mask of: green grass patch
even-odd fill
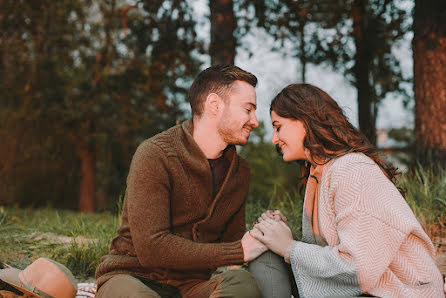
[[[55,260],[67,266],[80,281],[88,280],[93,277],[95,268],[99,261],[101,256],[107,254],[111,240],[115,236],[119,221],[117,216],[109,213],[87,214],[82,214],[72,211],[48,209],[21,209],[0,207],[0,261],[18,268],[23,269],[39,257],[47,257]]]
[[[430,169],[425,169],[421,167],[417,167],[414,171],[404,174],[399,181],[398,185],[405,191],[405,198],[417,218],[422,225],[428,235],[436,242],[438,238],[442,238],[446,237],[446,171],[442,170],[435,172]]]
[[[256,221],[261,214],[268,210],[281,210],[281,211],[287,219],[289,226],[295,236],[296,236],[300,239],[302,233],[301,229],[302,221],[303,203],[304,199],[303,194],[296,190],[288,191],[281,189],[277,185],[272,191],[267,205],[265,206],[260,202],[253,199],[248,202],[246,212],[247,229],[252,229],[252,223]]]
[[[120,214],[103,213],[91,214],[82,214],[72,211],[49,209],[24,209],[0,207],[0,261],[4,262],[18,268],[23,269],[39,257],[47,257],[55,260],[67,266],[80,281],[93,280],[95,269],[101,257],[108,253],[111,240],[115,237],[117,228],[119,224]],[[398,185],[406,191],[405,197],[420,222],[435,244],[446,237],[446,177],[445,172],[435,173],[429,170],[420,168],[402,175]],[[291,229],[296,236],[301,237],[301,226],[303,202],[303,194],[296,190],[289,191],[283,187],[278,186],[271,189],[270,193],[266,194],[269,200],[258,200],[250,194],[246,211],[246,225],[248,230],[259,216],[268,209],[279,209],[287,218]],[[123,209],[120,204],[119,210]]]

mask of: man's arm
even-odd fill
[[[132,161],[127,182],[127,200],[129,222],[132,239],[139,261],[143,267],[159,267],[179,269],[205,269],[228,265],[239,264],[243,262],[243,250],[240,240],[226,243],[197,243],[191,240],[176,236],[170,232],[170,199],[171,183],[167,169],[168,159],[157,145],[149,143],[145,143],[138,148]]]
[[[243,237],[246,230],[246,203],[247,193],[241,206],[238,211],[234,214],[223,232],[221,240],[223,242],[229,242],[239,240]],[[236,157],[239,158],[240,168],[242,168],[245,173],[244,176],[247,176],[249,182],[250,174],[250,169],[248,163],[242,157]],[[249,186],[248,184],[247,188],[248,190]]]
[[[239,240],[243,237],[246,228],[245,217],[246,204],[244,202],[238,211],[237,211],[228,223],[222,235],[221,242],[230,242]]]

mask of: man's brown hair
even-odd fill
[[[227,93],[231,90],[232,84],[236,81],[243,81],[248,83],[254,87],[257,85],[257,80],[256,76],[233,65],[222,64],[218,65],[212,66],[202,71],[196,78],[192,84],[188,92],[188,100],[191,106],[193,116],[200,116],[203,112],[204,103],[207,97],[211,93],[216,93],[225,100]]]

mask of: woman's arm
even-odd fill
[[[298,288],[302,297],[322,297],[330,295],[358,295],[362,293],[359,285],[354,267],[351,262],[347,262],[341,259],[333,247],[323,247],[316,245],[293,240],[291,232],[288,226],[281,221],[277,221],[270,218],[266,218],[256,225],[254,230],[258,230],[262,234],[256,234],[254,237],[265,244],[270,250],[283,257],[287,261],[291,263]]]

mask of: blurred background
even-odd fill
[[[303,195],[299,167],[294,163],[283,163],[271,143],[269,102],[286,85],[296,82],[308,82],[325,90],[339,103],[352,123],[366,135],[401,172],[397,186],[404,190],[406,200],[437,248],[437,263],[442,273],[446,274],[446,24],[446,1],[441,0],[150,0],[0,0],[0,261],[22,269],[39,257],[49,257],[67,266],[79,280],[94,281],[94,272],[100,258],[106,253],[119,225],[126,178],[133,153],[142,141],[190,117],[191,113],[186,98],[188,87],[201,70],[218,63],[235,64],[255,74],[259,80],[257,91],[259,127],[252,132],[248,145],[237,149],[248,160],[252,172],[246,212],[246,228],[266,209],[280,209],[285,214],[294,233],[300,236]]]
[[[283,163],[270,143],[269,102],[276,93],[291,82],[309,82],[325,90],[337,100],[349,118],[398,168],[407,173],[419,165],[437,178],[446,167],[446,16],[444,0],[396,0],[301,0],[211,0],[207,1],[151,0],[134,1],[126,0],[2,0],[0,8],[0,205],[20,207],[49,207],[77,210],[81,212],[116,211],[117,202],[125,189],[125,181],[132,156],[139,142],[190,117],[190,109],[185,99],[187,90],[195,76],[210,65],[221,63],[235,64],[258,76],[258,115],[263,124],[251,134],[250,144],[238,150],[251,164],[252,174],[249,202],[261,208],[285,203],[285,198],[298,196],[300,186],[298,165]],[[444,197],[438,196],[438,206],[446,205]]]

